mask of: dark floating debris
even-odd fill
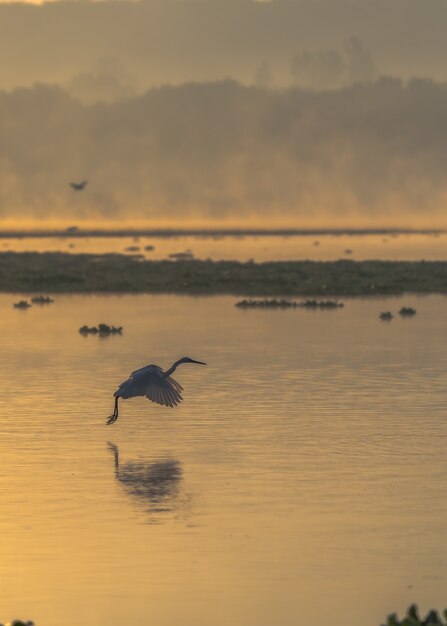
[[[246,299],[240,301],[235,304],[236,307],[243,308],[296,308],[319,309],[335,309],[344,307],[343,303],[333,300],[324,300],[320,301],[316,300],[307,300],[299,302],[295,301],[280,299],[264,299],[258,300]]]
[[[144,248],[145,251],[152,251],[156,248],[152,245],[146,245]]]
[[[348,248],[344,250],[344,253],[347,254],[353,254],[353,250]]]
[[[22,309],[24,310],[29,308],[32,306],[29,302],[25,300],[22,300],[18,302],[13,304],[13,307],[18,309]]]
[[[419,615],[419,611],[417,605],[413,604],[409,608],[405,617],[400,621],[396,613],[390,614],[387,618],[385,626],[447,626],[447,615],[447,609],[443,611],[443,616],[444,620],[441,618],[436,610],[432,610],[428,612],[425,618],[421,618]]]
[[[31,302],[34,304],[43,305],[54,303],[54,299],[48,296],[36,296],[31,298]]]
[[[8,622],[5,626],[35,626],[34,622],[30,620],[25,620],[27,621],[21,620],[13,620],[12,622]],[[0,624],[0,626],[3,626],[3,624]]]
[[[416,311],[414,308],[410,307],[403,307],[399,310],[399,314],[404,317],[408,317],[416,315]]]
[[[86,325],[82,326],[79,330],[80,333],[84,335],[93,334],[98,334],[103,336],[113,334],[122,334],[123,328],[122,326],[118,327],[112,326],[102,323],[101,323],[96,327],[89,327]]]
[[[393,315],[391,311],[387,311],[385,312],[381,312],[379,318],[384,321],[391,321],[389,320],[393,319]]]
[[[130,247],[126,247],[125,250],[127,252],[138,252],[140,251],[140,247],[138,246],[128,246]]]

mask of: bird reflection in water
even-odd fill
[[[120,463],[119,448],[114,444],[108,442],[108,448],[114,455],[115,478],[123,485],[125,491],[144,505],[149,513],[164,513],[174,511],[179,493],[182,476],[181,462],[173,459],[162,460],[157,462],[135,461]]]

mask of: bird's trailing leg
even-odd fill
[[[109,450],[113,453],[114,457],[114,463],[116,474],[119,470],[119,451],[118,447],[114,444],[108,442],[107,447],[108,445]]]
[[[115,402],[113,414],[107,419],[107,425],[113,424],[118,418],[119,414],[118,407],[118,403],[119,397],[118,395],[115,399]]]

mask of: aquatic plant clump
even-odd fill
[[[54,299],[50,297],[46,296],[36,296],[31,298],[31,302],[34,304],[43,305],[54,303]]]
[[[410,317],[415,315],[416,314],[416,310],[414,308],[410,307],[403,307],[399,310],[399,314],[404,317]]]
[[[32,306],[29,302],[25,300],[21,300],[16,303],[13,303],[13,307],[19,309],[27,309],[31,307]]]
[[[409,608],[405,617],[400,621],[396,613],[389,615],[387,619],[386,624],[381,626],[447,626],[447,615],[447,609],[443,611],[444,621],[439,615],[437,611],[433,610],[429,611],[424,619],[420,617],[417,605],[413,604]]]
[[[344,304],[340,302],[333,300],[324,300],[320,301],[314,300],[307,300],[299,304],[299,306],[306,308],[314,309],[318,308],[323,309],[332,309],[343,308]]]
[[[298,305],[298,303],[293,301],[274,299],[266,300],[257,300],[245,299],[237,302],[235,306],[239,308],[296,308]]]
[[[381,312],[379,316],[381,320],[386,321],[390,321],[394,317],[391,311],[387,311],[385,312]]]
[[[235,306],[241,308],[267,308],[274,309],[278,308],[283,309],[291,308],[326,309],[334,309],[341,308],[345,305],[337,301],[329,300],[320,301],[314,300],[307,300],[299,302],[281,299],[263,299],[259,300],[245,299],[236,303]]]
[[[116,334],[122,334],[123,328],[122,326],[118,327],[112,326],[102,323],[101,323],[96,327],[89,327],[86,325],[82,326],[79,330],[79,334],[80,333],[84,335],[93,334],[105,335]]]

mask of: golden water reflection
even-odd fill
[[[446,298],[439,296],[344,300],[345,308],[333,311],[285,310],[239,310],[234,297],[118,296],[55,296],[54,305],[19,311],[11,307],[18,295],[0,294],[0,623],[19,615],[34,619],[38,626],[153,624],[160,626],[288,626],[322,624],[334,626],[378,626],[386,614],[417,601],[423,610],[445,605],[447,561],[447,473]],[[184,354],[208,363],[206,368],[180,367],[175,376],[184,388],[184,402],[174,409],[158,406],[141,397],[123,401],[117,423],[106,427],[115,388],[130,372],[150,362],[166,367]],[[101,322],[124,326],[123,334],[106,341],[78,334],[79,326]],[[413,306],[418,312],[412,319],[395,318],[386,325],[377,318],[381,310],[398,311],[401,306]]]
[[[142,503],[143,507],[147,509],[150,514],[157,514],[171,512],[175,507],[179,495],[182,472],[180,461],[170,459],[166,459],[155,462],[140,461],[120,462],[120,455],[118,446],[112,443],[108,443],[108,448],[112,453],[114,458],[115,478],[123,487],[126,492],[135,500]]]

